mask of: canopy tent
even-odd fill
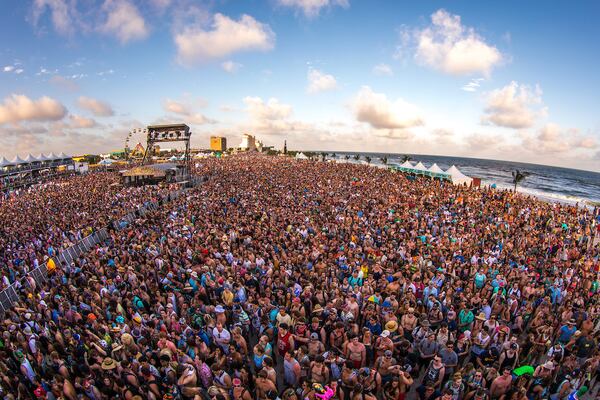
[[[56,157],[59,157],[61,159],[69,159],[73,157],[69,156],[63,152],[62,152]]]
[[[31,154],[27,154],[29,155],[24,159],[25,162],[30,163],[36,162],[40,162],[40,160],[35,157]]]
[[[54,153],[50,153],[48,156],[48,160],[51,161],[62,159]]]
[[[436,164],[438,163],[434,163],[429,169],[429,172],[434,173],[438,173],[445,174],[445,172]]]
[[[110,158],[106,158],[99,162],[99,164],[105,166],[109,166],[116,162],[114,160]]]
[[[26,162],[18,156],[16,156],[10,161],[11,165],[18,165],[25,164]]]
[[[37,157],[35,158],[39,159],[37,160],[43,162],[50,161],[52,160],[49,157],[42,153],[39,153],[41,154]]]
[[[418,173],[416,174],[422,173],[420,174],[425,174],[430,171],[421,163],[423,162],[420,162],[413,168],[413,172]]]
[[[169,160],[170,161],[177,161],[178,159],[178,157],[174,155],[170,157]]]
[[[414,167],[408,160],[398,166],[397,168],[402,171],[410,171],[414,169]]]
[[[297,159],[306,160],[309,158],[303,153],[301,152],[297,154],[295,158]]]
[[[11,162],[4,157],[1,157],[0,160],[0,168],[7,166],[14,165]]]
[[[464,184],[471,185],[473,180],[472,178],[465,175],[455,166],[453,165],[445,172],[451,176],[452,183],[456,185],[462,185]]]

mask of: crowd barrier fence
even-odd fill
[[[98,245],[107,241],[110,237],[109,229],[112,225],[113,230],[119,230],[124,228],[150,211],[156,210],[163,204],[174,200],[180,197],[188,188],[172,191],[164,195],[157,201],[150,201],[146,202],[137,209],[127,214],[112,222],[106,227],[100,229],[87,236],[61,251],[55,257],[51,257],[56,265],[56,268],[60,268],[64,265],[69,265],[83,254],[87,253]],[[19,292],[23,288],[29,287],[29,277],[33,278],[38,288],[48,279],[48,269],[47,262],[30,271],[24,276],[7,287],[0,292],[0,316],[3,316],[6,311],[11,309],[15,303],[19,300]],[[196,186],[207,179],[205,178],[196,178],[191,181],[191,187]]]

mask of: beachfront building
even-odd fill
[[[256,140],[255,136],[248,134],[243,134],[242,136],[242,140],[239,146],[238,146],[240,150],[244,151],[248,151],[255,150],[256,148]]]

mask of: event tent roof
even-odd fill
[[[405,161],[402,165],[401,163],[400,167],[405,168],[409,168],[411,169],[415,167],[410,163],[410,161],[406,160],[408,161]]]
[[[38,162],[41,161],[35,157],[31,154],[28,154],[28,156],[23,160],[27,163]]]
[[[40,152],[39,156],[36,157],[38,161],[50,161],[50,160],[45,154],[41,153]]]
[[[434,163],[429,169],[429,172],[439,174],[445,174],[445,172],[436,164],[438,163]]]
[[[98,163],[101,165],[111,165],[116,161],[110,158],[107,158],[102,160]]]
[[[301,159],[305,160],[309,158],[303,153],[301,152],[297,154],[295,158],[297,159]]]
[[[53,152],[48,155],[48,160],[57,160],[62,159],[54,153]]]
[[[18,156],[16,156],[10,161],[11,165],[18,165],[25,164],[26,162]]]
[[[72,157],[70,156],[69,156],[63,152],[62,152],[57,156],[61,159],[68,159]]]
[[[423,162],[419,162],[415,167],[414,165],[414,170],[426,172],[428,172],[428,169],[421,163]]]
[[[473,179],[463,174],[456,166],[453,165],[445,172],[451,175],[451,177],[453,184],[460,185],[465,184],[469,185],[472,183]]]
[[[1,157],[0,160],[0,167],[4,167],[10,165],[12,165],[12,163],[4,157]]]

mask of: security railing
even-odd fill
[[[145,203],[136,210],[127,214],[115,221],[112,221],[107,227],[99,229],[71,246],[62,250],[58,255],[52,258],[55,264],[56,268],[60,268],[64,265],[68,266],[83,254],[88,252],[99,244],[104,243],[110,238],[109,228],[116,230],[123,229],[150,211],[156,210],[163,204],[174,200],[180,197],[187,189],[179,189],[166,194],[158,201],[149,201]],[[30,287],[28,277],[32,277],[39,288],[48,279],[48,268],[47,262],[29,272],[24,276],[7,287],[0,292],[0,317],[15,304],[19,299],[18,289],[25,287]],[[201,183],[204,179],[194,179],[192,182],[192,187]]]

